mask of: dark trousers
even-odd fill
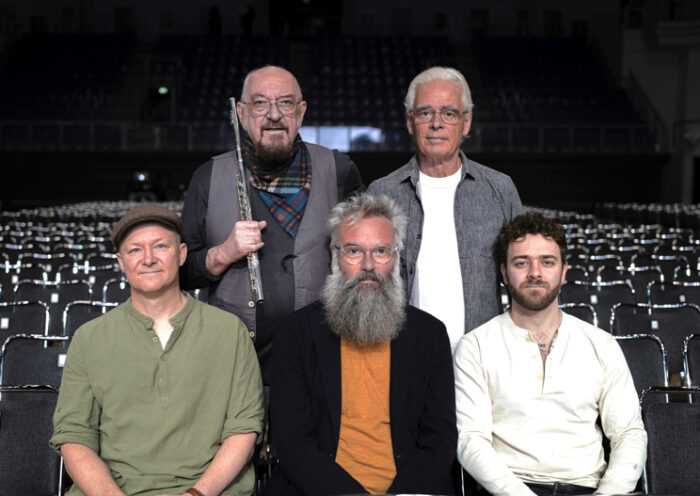
[[[592,494],[595,490],[595,488],[557,482],[552,485],[548,484],[537,484],[525,483],[537,496],[553,496],[576,495]]]

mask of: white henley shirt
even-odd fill
[[[492,495],[533,495],[523,482],[549,484],[556,481],[591,487],[604,494],[628,493],[633,490],[642,472],[646,457],[646,435],[640,415],[638,398],[623,354],[613,336],[565,313],[544,366],[537,344],[528,331],[515,325],[508,313],[504,313],[464,336],[454,353],[459,462]],[[612,445],[607,471],[602,448],[602,433],[596,422],[600,414],[603,430]]]

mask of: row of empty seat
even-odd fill
[[[136,39],[133,35],[113,34],[31,34],[21,38],[14,43],[7,59],[0,69],[0,120],[14,119],[19,120],[69,120],[84,119],[97,120],[110,118],[112,108],[124,80],[127,66],[136,44]]]
[[[393,126],[403,127],[404,122],[404,110],[403,101],[406,90],[412,79],[425,68],[437,65],[454,66],[454,54],[448,39],[444,37],[374,36],[361,37],[352,36],[316,36],[310,44],[310,70],[308,88],[304,97],[310,102],[305,122],[312,125],[354,125],[373,126],[388,130]],[[411,146],[408,139],[406,146]]]
[[[562,308],[626,341],[633,339],[621,336],[640,336],[641,341],[623,345],[631,348],[630,353],[644,346],[652,349],[640,357],[626,355],[630,364],[637,363],[638,374],[655,372],[656,382],[648,382],[648,376],[637,381],[645,387],[667,385],[669,380],[674,384],[692,384],[685,366],[684,351],[691,336],[700,333],[700,272],[698,268],[699,243],[694,230],[653,224],[600,221],[594,216],[568,212],[545,210],[545,214],[559,219],[566,231],[568,271],[558,299]],[[651,355],[657,358],[654,362],[646,362]]]
[[[599,64],[594,58],[585,40],[574,38],[537,38],[521,36],[478,37],[474,44],[474,50],[497,116],[500,120],[530,122],[595,122],[618,123],[644,123],[623,90],[614,87],[606,78]]]
[[[675,229],[681,232],[700,233],[700,204],[674,203],[667,204],[655,203],[627,203],[605,202],[596,207],[597,216],[611,222],[620,222],[624,224],[657,225],[661,225]]]
[[[59,457],[47,445],[53,430],[52,418],[66,354],[72,337],[79,326],[110,310],[128,298],[130,290],[118,266],[109,235],[112,223],[136,204],[130,202],[98,202],[0,213],[0,343],[0,461],[0,494],[30,494],[40,496],[63,494],[64,487],[70,484]],[[181,204],[164,204],[179,212]]]
[[[0,302],[0,413],[0,457],[5,447],[21,454],[41,452],[42,459],[17,456],[12,463],[30,463],[38,467],[32,481],[24,482],[16,471],[1,471],[0,487],[32,487],[31,494],[54,494],[62,480],[61,460],[45,446],[51,431],[50,419],[66,353],[73,333],[79,325],[111,309],[128,294],[128,286],[115,265],[109,238],[109,225],[134,205],[127,202],[79,205],[1,214],[0,236],[7,237],[8,246],[33,245],[30,252],[7,248],[0,271],[9,281],[6,301]],[[595,218],[583,216],[574,221],[564,213],[558,212],[565,224],[570,245],[569,262],[572,268],[567,283],[562,286],[562,309],[609,330],[616,338],[626,356],[641,398],[658,398],[651,403],[664,405],[644,408],[650,439],[647,487],[659,493],[669,486],[664,485],[665,461],[651,454],[655,447],[657,411],[688,411],[683,401],[700,381],[700,307],[694,303],[697,263],[694,232],[680,231],[656,225],[600,224]],[[19,428],[12,424],[20,422],[43,422],[43,427],[31,427],[42,440],[18,435]],[[648,392],[651,387],[666,387],[672,382],[679,377],[687,388],[653,394]],[[671,291],[686,290],[683,301],[661,305],[655,303],[658,296],[672,298]],[[92,239],[81,240],[84,246],[93,245],[90,250],[75,247],[60,252],[66,244],[76,245],[78,231],[89,232]],[[122,292],[120,297],[107,297],[107,285],[116,282]],[[663,258],[666,251],[682,253],[686,260],[673,259],[673,265]],[[39,270],[37,277],[24,282],[19,277],[23,270]],[[635,284],[647,290],[644,301],[636,302]],[[643,271],[654,275],[645,284],[635,280]],[[41,420],[26,412],[50,411]],[[616,298],[607,299],[608,287]],[[182,205],[167,204],[178,211]],[[70,294],[79,287],[83,294]]]
[[[238,97],[241,93],[243,80],[246,74],[252,69],[266,65],[276,65],[287,66],[289,48],[285,38],[273,36],[244,36],[224,35],[214,36],[176,34],[160,36],[151,69],[154,80],[181,82],[176,96],[177,120],[190,121],[228,121],[230,109],[228,99],[232,96]]]
[[[642,483],[637,487],[646,494],[695,494],[698,486],[697,471],[700,429],[700,285],[697,230],[689,223],[684,225],[678,222],[679,217],[662,213],[681,210],[664,206],[623,206],[619,204],[608,204],[597,213],[605,213],[604,218],[570,212],[546,210],[545,214],[557,218],[566,229],[569,269],[560,294],[560,308],[612,333],[623,351],[640,397],[643,419],[648,436],[648,454]],[[668,387],[670,383],[681,387]],[[621,212],[625,215],[609,215]]]
[[[624,91],[608,82],[585,41],[570,38],[500,37],[478,37],[473,43],[476,67],[482,75],[490,102],[481,105],[493,107],[495,120],[502,122],[602,122],[643,123]],[[132,35],[86,34],[77,35],[44,34],[22,36],[9,51],[9,59],[0,70],[0,86],[5,119],[109,120],[113,103],[124,85],[129,64],[139,60],[145,50]],[[335,34],[314,36],[308,43],[308,71],[297,76],[308,83],[304,89],[311,102],[309,124],[375,125],[386,123],[400,124],[403,120],[402,99],[410,80],[423,69],[435,65],[456,66],[458,58],[452,42],[445,36],[355,36]],[[293,57],[292,47],[283,36],[167,34],[159,37],[142,73],[144,87],[161,83],[174,87],[176,120],[193,121],[219,120],[226,117],[227,97],[240,95],[242,79],[249,70],[268,64],[287,65]],[[468,79],[478,79],[478,75],[467,74]]]

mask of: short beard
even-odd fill
[[[558,297],[561,288],[561,284],[558,284],[539,298],[531,298],[527,296],[522,292],[520,290],[510,286],[508,287],[509,293],[512,299],[525,309],[531,311],[540,311],[550,306]]]
[[[291,157],[294,147],[294,141],[286,143],[276,143],[272,145],[263,145],[262,143],[256,146],[256,152],[259,158],[263,163],[272,164],[277,164],[285,162]]]
[[[399,273],[399,265],[397,261],[388,279],[373,271],[362,271],[349,281],[339,268],[334,258],[332,272],[327,278],[321,293],[326,322],[332,331],[345,340],[361,345],[379,344],[392,340],[398,336],[405,319],[404,295],[403,282]],[[376,280],[379,285],[360,284],[364,280]]]

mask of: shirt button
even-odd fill
[[[540,380],[541,380],[543,376],[540,374],[538,376],[539,381]]]
[[[161,383],[165,382],[167,380],[163,377],[159,377],[161,378],[159,379]]]
[[[526,342],[532,342],[531,336],[530,338],[529,335],[526,339]]]
[[[422,237],[422,234],[420,233],[417,234],[417,238],[419,241]]]
[[[157,342],[158,340],[158,338],[159,337],[155,336],[152,338],[153,342]]]
[[[167,360],[167,356],[165,355],[164,354],[161,358],[162,361],[166,361]]]
[[[252,308],[256,305],[255,304],[253,301],[249,301],[248,304],[249,307]]]

